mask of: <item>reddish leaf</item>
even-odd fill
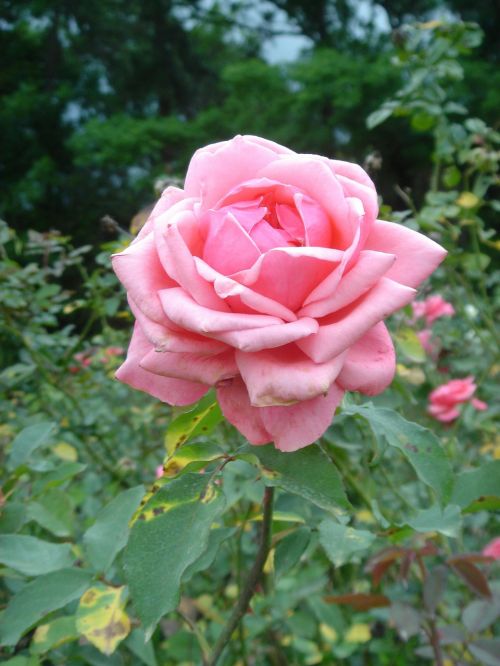
[[[487,580],[484,574],[479,568],[475,566],[474,561],[479,561],[483,562],[487,560],[481,556],[455,556],[447,560],[448,565],[459,575],[471,590],[480,596],[491,598],[492,594]],[[475,557],[480,557],[480,560],[476,560]]]
[[[406,552],[405,549],[399,548],[389,548],[382,551],[372,558],[368,563],[366,569],[372,576],[373,584],[377,586],[385,573],[397,560],[405,556]]]
[[[375,608],[390,606],[391,603],[389,598],[381,594],[351,593],[353,594],[337,595],[333,595],[324,597],[324,602],[342,605],[349,605],[358,611],[364,611]]]

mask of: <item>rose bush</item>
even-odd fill
[[[359,391],[370,396],[382,392],[392,380],[395,369],[395,351],[383,319],[415,298],[415,287],[441,263],[446,253],[437,243],[402,225],[378,220],[377,190],[364,170],[355,164],[313,155],[297,154],[268,140],[250,136],[239,136],[230,141],[211,145],[197,151],[189,164],[184,189],[167,188],[134,243],[113,258],[114,269],[126,289],[136,322],[126,360],[116,373],[119,379],[174,406],[195,402],[213,385],[223,413],[254,445],[273,441],[280,450],[292,451],[311,443],[325,432],[345,391]]]

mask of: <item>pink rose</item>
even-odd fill
[[[479,410],[483,410],[487,409],[487,404],[473,397],[477,387],[472,376],[461,379],[455,379],[434,389],[429,396],[429,403],[428,412],[439,421],[446,422],[452,421],[459,417],[460,412],[456,406],[470,401],[473,406]]]
[[[435,295],[429,297],[423,301],[415,301],[412,305],[413,313],[416,318],[425,318],[427,326],[429,326],[437,319],[444,316],[450,316],[454,315],[455,311],[452,305],[446,301],[439,295]]]
[[[423,348],[431,358],[436,359],[439,354],[439,349],[437,345],[432,340],[432,329],[424,329],[424,330],[417,332],[417,336]]]
[[[273,441],[280,450],[292,451],[314,442],[327,428],[346,389],[376,395],[389,386],[395,371],[394,347],[382,320],[414,299],[415,287],[441,263],[446,253],[437,243],[402,225],[377,220],[377,195],[370,177],[357,165],[313,155],[300,155],[270,141],[249,135],[198,149],[189,166],[183,190],[168,186],[135,241],[124,251],[113,257],[113,267],[126,289],[136,323],[126,360],[117,373],[117,378],[170,404],[185,405],[198,400],[214,385],[223,414],[255,445]]]
[[[500,560],[500,536],[494,539],[483,549],[482,554],[487,557],[490,557],[496,560]]]

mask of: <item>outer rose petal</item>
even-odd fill
[[[336,409],[342,399],[345,392],[334,383],[330,388],[327,395],[323,395],[286,407],[266,407],[260,408],[262,421],[266,430],[270,433],[277,448],[283,451],[291,452],[311,444],[321,437],[332,421]]]
[[[479,411],[484,411],[488,409],[488,404],[485,402],[481,400],[476,398],[472,398],[471,403],[474,408]]]
[[[189,165],[185,181],[185,191],[187,196],[201,197],[203,208],[207,209],[213,207],[216,202],[234,187],[245,181],[255,177],[265,166],[277,159],[277,155],[272,142],[254,141],[253,137],[237,136],[232,141],[224,142],[196,151]]]
[[[378,280],[387,272],[396,259],[393,255],[371,251],[361,251],[358,260],[349,272],[343,275],[335,291],[329,296],[318,301],[310,303],[301,309],[299,314],[303,316],[320,317],[327,315],[344,307],[356,300],[373,287]]]
[[[300,340],[305,339],[318,331],[319,326],[316,320],[304,317],[293,322],[253,329],[237,330],[218,333],[216,335],[217,339],[222,341],[231,346],[246,352],[256,352],[265,349],[273,349]]]
[[[208,356],[203,354],[189,353],[165,352],[152,350],[140,360],[140,366],[147,371],[161,376],[177,378],[200,383],[211,386],[215,385],[219,382],[237,375],[238,371],[234,358],[234,352],[229,350],[217,355]]]
[[[168,318],[180,327],[196,333],[212,335],[226,331],[241,330],[257,328],[284,323],[280,318],[264,315],[253,315],[214,311],[195,302],[182,288],[172,288],[160,291],[159,295],[164,311]]]
[[[252,445],[259,445],[268,443],[272,441],[272,437],[265,428],[261,416],[261,410],[251,405],[246,387],[241,378],[238,377],[217,388],[217,398],[222,412],[227,420],[235,426],[248,440]]]
[[[413,299],[416,291],[384,277],[364,296],[356,303],[327,318],[325,322],[321,324],[318,333],[306,339],[297,341],[297,345],[313,360],[318,363],[332,358],[349,348],[377,323],[408,303]]]
[[[365,249],[371,249],[396,255],[396,261],[386,276],[407,286],[416,287],[433,272],[444,259],[447,253],[445,249],[430,239],[417,232],[402,225],[384,221],[376,220],[372,227],[365,244]]]
[[[134,243],[143,238],[144,236],[153,231],[154,221],[162,214],[170,209],[174,205],[185,198],[184,190],[173,186],[168,186],[162,193],[161,197],[156,204],[150,214],[146,222],[139,231],[137,237],[132,242]]]
[[[270,351],[266,350],[255,353],[236,352],[236,362],[249,394],[251,404],[258,407],[284,405],[288,405],[313,398],[327,393],[342,367],[344,354],[324,364],[316,364],[293,345],[288,346]]]
[[[114,255],[112,259],[113,269],[127,291],[129,295],[144,314],[154,321],[162,322],[165,317],[156,291],[176,285],[166,273],[160,261],[154,240],[154,234],[145,235],[140,241],[134,242],[122,252]]]
[[[359,340],[349,348],[346,359],[337,380],[337,384],[348,391],[358,391],[367,395],[376,395],[382,392],[392,382],[395,372],[395,352],[391,338],[384,323],[380,322],[371,329]]]
[[[145,392],[167,403],[180,406],[193,403],[200,399],[207,391],[209,387],[201,384],[183,380],[162,377],[146,371],[139,366],[140,361],[152,350],[152,346],[142,332],[140,326],[136,323],[125,361],[116,372],[116,378],[132,387]]]
[[[193,254],[196,250],[201,251],[202,241],[199,232],[199,222],[192,211],[183,211],[171,219],[165,218],[156,222],[155,229],[155,240],[161,260],[165,269],[173,279],[189,293],[195,301],[216,311],[229,311],[228,306],[213,293],[213,288],[202,279],[196,269]]]

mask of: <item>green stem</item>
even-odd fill
[[[263,516],[259,548],[251,570],[245,585],[241,591],[235,606],[214,647],[210,658],[207,663],[207,666],[216,666],[220,657],[226,646],[229,642],[234,631],[238,626],[247,610],[256,587],[262,575],[264,565],[266,561],[270,548],[273,508],[274,488],[266,486],[263,501]]]

